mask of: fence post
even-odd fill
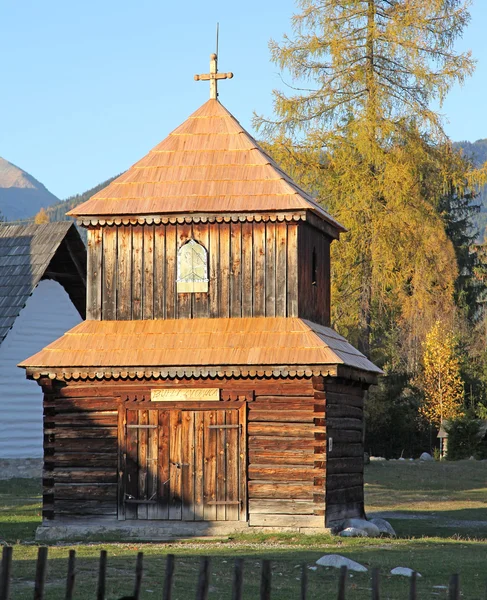
[[[45,580],[46,576],[47,565],[48,547],[39,547],[38,552],[36,570],[34,590],[34,600],[43,600]]]
[[[379,592],[379,569],[375,567],[372,571],[372,600],[379,600],[380,595]]]
[[[106,589],[106,577],[107,555],[107,551],[101,550],[100,554],[99,563],[98,576],[97,591],[96,596],[97,600],[104,600]]]
[[[271,594],[271,564],[270,560],[263,560],[262,563],[261,575],[260,596],[260,600],[270,600]]]
[[[197,586],[196,595],[196,600],[206,600],[208,595],[209,581],[209,557],[202,557],[200,563],[200,567]]]
[[[135,576],[134,591],[133,596],[134,600],[139,600],[141,588],[143,569],[143,552],[139,552],[137,555],[136,564]]]
[[[417,598],[417,586],[416,588],[417,580],[417,574],[414,570],[411,575],[410,583],[410,587],[409,600],[416,600]]]
[[[347,568],[344,564],[340,569],[339,577],[338,596],[338,600],[345,600],[346,581],[347,575]]]
[[[13,548],[10,546],[4,546],[2,552],[2,567],[0,577],[0,600],[9,600],[9,594],[11,574]]]
[[[232,600],[242,600],[243,576],[243,558],[236,558],[235,560],[233,577],[232,588]]]
[[[449,600],[459,600],[460,598],[460,594],[459,575],[457,574],[453,574],[450,579],[449,586]]]
[[[166,564],[165,577],[163,591],[163,600],[171,600],[172,583],[174,571],[174,566],[175,558],[173,554],[168,554],[166,560]]]
[[[307,568],[307,564],[303,563],[301,567],[301,586],[300,593],[301,591],[300,600],[306,600],[307,596],[308,577]]]
[[[76,555],[75,550],[70,550],[69,553],[67,574],[66,583],[66,587],[65,600],[72,600],[75,578],[75,557]]]

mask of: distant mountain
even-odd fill
[[[56,200],[58,201],[45,209],[51,222],[56,221],[75,220],[66,216],[66,212],[70,211],[71,209],[84,202],[99,191],[108,186],[119,174],[109,179],[88,190],[83,193],[72,196],[63,201]]]
[[[474,142],[465,141],[457,142],[453,144],[456,149],[461,149],[466,157],[471,159],[474,165],[479,167],[487,161],[487,139],[480,139]],[[480,205],[480,211],[476,216],[474,225],[478,232],[478,240],[479,242],[483,241],[486,232],[487,224],[487,186],[484,186],[480,191],[479,195],[475,200],[476,204]]]
[[[45,186],[28,173],[4,159],[0,157],[0,211],[5,219],[9,221],[27,219],[33,217],[42,207],[46,208],[50,205],[60,200],[57,197],[47,190]]]
[[[471,159],[476,166],[479,166],[483,164],[487,161],[487,139],[480,139],[475,142],[464,141],[456,142],[453,144],[455,148],[463,150],[465,156]]]

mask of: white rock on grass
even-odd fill
[[[434,459],[429,453],[425,452],[423,452],[420,457],[420,460],[423,461],[433,461]]]
[[[368,537],[368,535],[366,531],[365,530],[353,527],[348,527],[339,532],[338,536],[343,537]]]
[[[390,571],[391,575],[395,575],[402,576],[411,577],[414,572],[412,569],[404,567],[396,567]],[[417,577],[421,577],[420,573],[416,572]]]
[[[371,522],[364,519],[352,518],[347,520],[342,524],[343,529],[352,528],[360,529],[365,531],[368,537],[380,537],[380,531],[378,527]]]
[[[381,462],[386,461],[386,458],[384,457],[380,457],[370,456],[370,461],[373,462]]]
[[[346,566],[348,570],[358,572],[367,572],[368,570],[366,567],[352,560],[342,556],[333,554],[331,555],[325,555],[316,561],[317,565],[326,567],[341,568],[342,566]]]
[[[380,534],[385,536],[396,537],[396,533],[392,526],[391,526],[389,522],[382,518],[377,517],[370,519],[370,523],[374,524],[379,530]]]

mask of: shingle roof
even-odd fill
[[[81,217],[92,216],[117,216],[183,213],[229,213],[310,210],[326,221],[339,231],[344,231],[343,227],[289,177],[242,127],[229,111],[216,100],[209,100],[140,161],[89,200],[70,211],[68,215]]]
[[[117,377],[131,371],[166,377],[179,375],[204,376],[214,370],[224,375],[246,375],[253,370],[284,374],[301,370],[320,373],[329,372],[329,367],[339,365],[376,375],[382,372],[341,336],[331,329],[299,318],[215,318],[133,321],[85,321],[45,348],[19,365],[33,372],[62,374],[69,378],[98,373],[103,377]]]
[[[83,314],[85,291],[85,283],[73,263],[73,257],[66,252],[67,256],[57,256],[58,251],[64,240],[69,239],[72,252],[78,257],[80,269],[86,269],[86,254],[83,243],[73,223],[69,222],[58,222],[39,225],[16,225],[0,224],[0,345],[4,339],[36,286],[43,277],[52,261],[56,260],[56,269],[60,275],[64,268],[72,266],[72,281],[61,281],[78,310]]]

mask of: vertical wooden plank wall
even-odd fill
[[[365,390],[360,383],[354,384],[350,381],[338,380],[331,380],[325,384],[326,406],[327,438],[328,447],[326,467],[327,476],[326,483],[326,522],[328,526],[348,518],[356,517],[363,518],[364,514],[364,491],[363,484],[364,462],[363,429],[364,425],[363,410]]]
[[[298,312],[300,317],[308,319],[314,322],[328,326],[330,325],[330,243],[330,239],[321,232],[307,223],[303,222],[298,225],[298,301],[299,307]],[[316,253],[316,280],[313,284],[312,278],[313,252]]]
[[[301,311],[298,300],[298,278],[302,267],[298,259],[298,222],[265,222],[257,222],[103,226],[88,230],[88,318],[110,320],[164,319],[209,317],[298,316]],[[209,274],[209,293],[178,294],[176,290],[177,266],[177,250],[192,237],[208,250]]]
[[[87,261],[87,270],[88,274],[87,283],[87,309],[86,313],[87,319],[98,320],[102,319],[102,289],[103,255],[102,233],[101,229],[89,229],[88,234]]]

